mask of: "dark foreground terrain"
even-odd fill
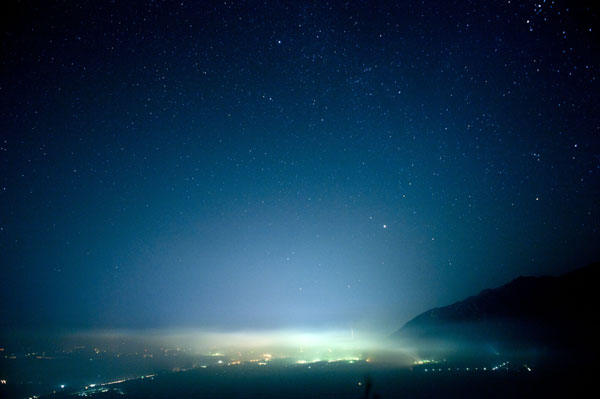
[[[589,390],[592,375],[589,369],[565,374],[558,371],[530,371],[522,367],[504,367],[496,369],[450,368],[445,364],[404,368],[374,366],[365,362],[359,362],[354,364],[338,364],[324,363],[308,365],[274,366],[239,365],[234,367],[210,367],[160,375],[76,391],[60,392],[43,397],[49,399],[81,397],[104,398],[365,398],[397,398],[458,397],[502,398],[527,397],[572,397],[593,392]]]
[[[22,398],[37,395],[47,399],[83,397],[102,398],[409,398],[574,397],[595,397],[597,388],[593,383],[598,377],[598,351],[596,343],[598,315],[594,300],[600,279],[600,265],[595,264],[558,277],[521,277],[501,287],[485,291],[449,306],[428,311],[411,320],[387,342],[390,348],[409,348],[404,352],[390,351],[386,353],[307,363],[288,356],[260,355],[245,361],[240,353],[235,357],[213,354],[198,355],[186,349],[150,349],[123,342],[121,348],[105,349],[101,346],[81,345],[53,353],[43,352],[11,353],[0,359],[0,398]]]

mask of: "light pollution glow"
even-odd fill
[[[194,355],[222,356],[237,360],[246,361],[260,358],[271,360],[286,358],[301,363],[308,362],[349,360],[376,360],[401,364],[412,364],[416,358],[411,349],[391,344],[381,335],[350,330],[328,330],[324,331],[304,330],[271,330],[226,332],[191,329],[169,330],[119,330],[89,331],[70,335],[72,341],[113,343],[118,341],[122,346],[132,343],[153,348],[177,348],[188,351]]]

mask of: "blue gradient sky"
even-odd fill
[[[0,317],[2,328],[153,328],[173,326],[226,329],[299,328],[359,328],[391,332],[420,311],[446,304],[524,274],[557,274],[599,259],[600,188],[599,113],[597,11],[572,2],[432,2],[214,2],[93,2],[22,4],[8,12],[2,28],[0,150]]]

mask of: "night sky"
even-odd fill
[[[195,327],[230,330],[277,328],[355,328],[391,332],[418,313],[505,283],[520,275],[559,274],[600,259],[600,110],[598,10],[573,1],[425,1],[406,2],[242,1],[126,1],[2,2],[0,51],[0,325],[3,329]]]

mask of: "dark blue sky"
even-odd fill
[[[599,259],[600,139],[598,11],[572,1],[540,1],[296,2],[161,2],[21,2],[3,7],[0,67],[0,301],[0,318],[3,328],[148,327],[187,326],[232,329],[245,328],[350,326],[391,331],[421,311],[453,301],[524,274],[557,274]]]

